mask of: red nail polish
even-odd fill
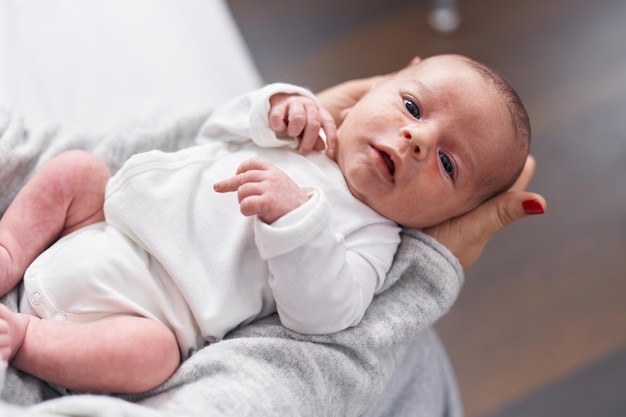
[[[522,203],[525,213],[530,215],[539,214],[543,214],[544,210],[542,206],[538,200],[533,199],[531,200],[527,200]]]

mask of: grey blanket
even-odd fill
[[[128,397],[83,394],[62,396],[41,381],[12,369],[0,367],[0,416],[95,416],[99,417],[232,416],[359,416],[372,406],[402,360],[411,341],[449,309],[457,296],[463,281],[463,272],[457,260],[440,244],[417,230],[404,230],[400,247],[382,293],[377,296],[359,326],[332,335],[316,336],[301,335],[282,328],[276,314],[232,332],[222,341],[203,348],[182,364],[179,369],[164,385],[149,393]],[[190,116],[170,125],[151,129],[118,131],[96,136],[55,127],[35,132],[29,131],[20,118],[0,110],[0,212],[3,212],[30,174],[44,162],[63,150],[77,148],[89,150],[104,159],[114,172],[131,154],[152,149],[174,150],[194,144],[196,133],[207,115]],[[0,300],[13,309],[17,309],[18,289],[14,289]]]

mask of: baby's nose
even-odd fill
[[[407,126],[402,129],[401,134],[409,143],[409,147],[414,157],[421,159],[425,158],[429,152],[431,145],[433,141],[429,137],[426,131],[419,130],[413,126]]]

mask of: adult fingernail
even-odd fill
[[[539,214],[543,214],[544,213],[544,209],[540,202],[538,200],[532,199],[531,200],[527,200],[522,203],[525,213],[531,215]]]

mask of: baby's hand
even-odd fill
[[[304,155],[308,154],[312,150],[322,151],[325,147],[324,141],[320,136],[320,127],[324,130],[327,140],[335,142],[336,133],[336,127],[334,119],[327,110],[318,103],[310,98],[295,94],[278,93],[270,97],[269,125],[276,133],[283,133],[290,137],[300,139],[299,152]]]
[[[306,192],[299,187],[287,174],[268,161],[257,157],[243,162],[238,168],[235,176],[218,182],[214,184],[214,190],[221,193],[237,191],[241,213],[246,216],[256,215],[265,223],[270,224],[305,203],[309,198]]]

